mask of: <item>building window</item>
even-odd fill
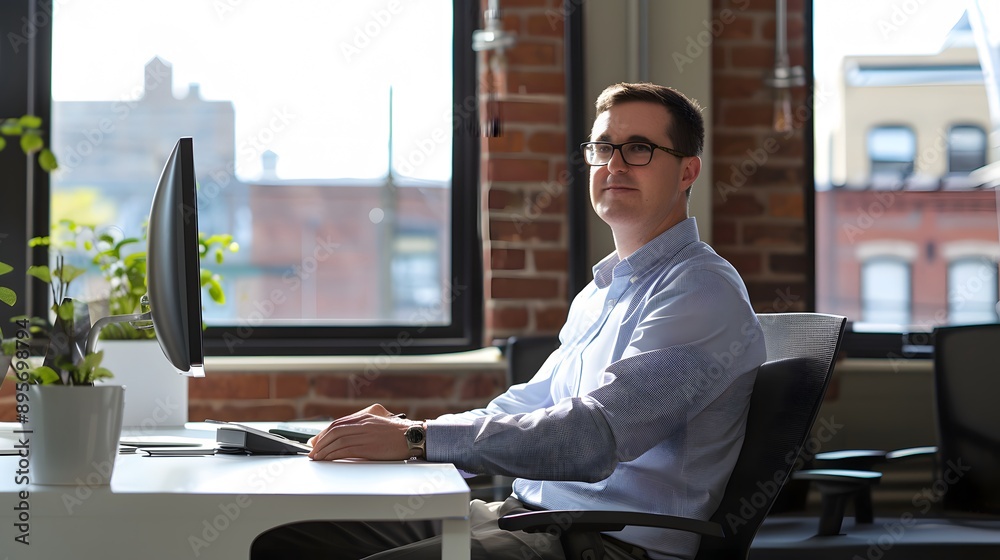
[[[948,173],[968,173],[985,165],[987,160],[987,148],[986,133],[981,127],[972,125],[958,125],[951,128],[948,135]]]
[[[878,126],[869,132],[867,144],[871,167],[871,174],[873,179],[901,181],[913,174],[916,149],[916,138],[912,129],[905,126]]]
[[[52,59],[40,61],[38,72],[51,74],[51,145],[62,166],[50,179],[51,218],[100,225],[122,236],[139,236],[163,162],[179,136],[194,137],[201,231],[233,234],[241,249],[212,270],[222,275],[227,305],[205,304],[206,347],[210,353],[377,353],[381,339],[398,339],[406,330],[407,351],[422,352],[463,349],[481,346],[482,306],[477,185],[478,138],[460,138],[477,130],[476,61],[469,39],[482,14],[477,6],[462,1],[416,0],[396,3],[275,0],[245,3],[206,3],[199,0],[99,1],[52,4]],[[406,227],[414,222],[429,233],[416,253]],[[402,280],[421,283],[409,299],[397,297]]]
[[[893,257],[874,257],[863,263],[861,269],[861,299],[862,321],[871,324],[905,327],[911,323],[911,286],[910,267],[906,261]]]
[[[985,257],[956,259],[948,264],[948,323],[953,324],[991,323],[998,321],[998,268],[996,262]]]

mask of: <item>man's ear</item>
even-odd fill
[[[700,157],[696,156],[686,158],[687,160],[683,165],[681,177],[681,186],[683,189],[687,189],[693,184],[700,174],[702,162]]]

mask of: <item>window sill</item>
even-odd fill
[[[428,371],[443,372],[494,371],[505,367],[503,358],[499,349],[493,346],[476,350],[443,354],[395,356],[380,355],[372,356],[285,356],[231,357],[209,356],[205,358],[205,369],[209,372],[266,372],[271,373],[325,371],[356,371],[375,366],[380,371]]]

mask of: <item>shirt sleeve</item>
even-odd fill
[[[648,299],[622,357],[604,369],[612,378],[610,382],[580,397],[568,398],[541,409],[476,417],[461,425],[439,420],[428,422],[428,460],[452,462],[465,471],[501,474],[541,480],[575,480],[593,483],[610,475],[619,462],[633,460],[678,430],[683,430],[687,421],[719,397],[738,376],[754,371],[763,360],[764,352],[758,323],[743,294],[732,284],[713,272],[692,270],[684,281],[674,282]]]

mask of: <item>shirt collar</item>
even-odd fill
[[[672,259],[681,249],[689,244],[700,240],[695,217],[689,217],[670,228],[638,249],[635,253],[624,259],[619,259],[617,252],[613,252],[593,267],[594,283],[600,288],[606,288],[615,276],[641,275],[659,263]]]

